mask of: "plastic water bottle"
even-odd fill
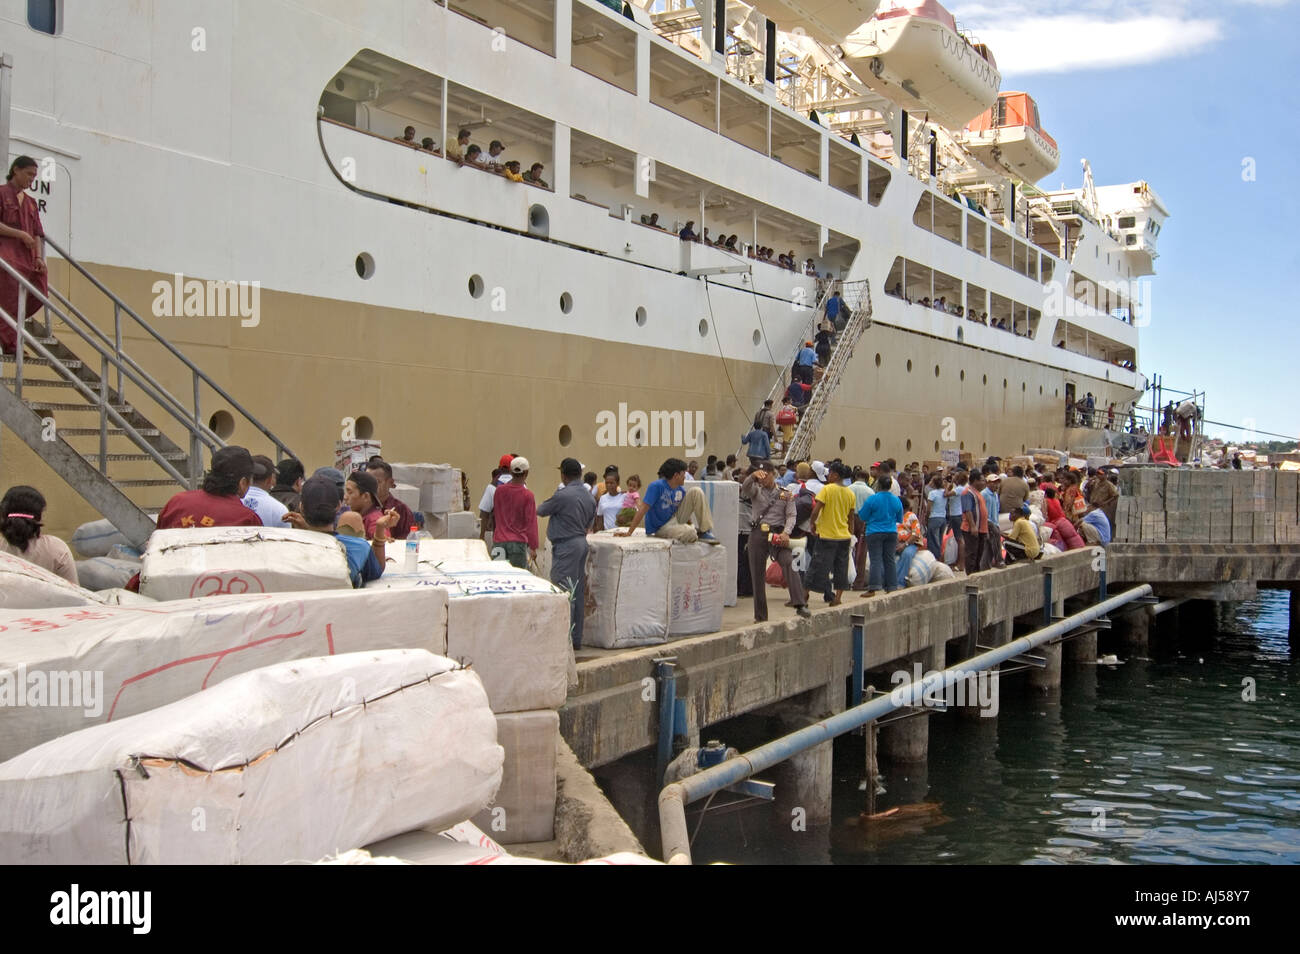
[[[413,574],[418,572],[419,548],[418,526],[412,526],[405,542],[403,573]]]

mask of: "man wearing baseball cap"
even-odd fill
[[[253,458],[245,448],[237,446],[226,446],[213,453],[211,468],[205,475],[200,489],[181,492],[171,497],[158,516],[157,529],[204,528],[219,526],[263,526],[262,521],[257,514],[242,503],[241,499],[248,491],[254,470]]]
[[[581,648],[585,607],[585,566],[588,548],[586,534],[595,517],[596,503],[582,481],[583,465],[575,458],[564,458],[559,467],[563,483],[562,487],[536,508],[536,515],[549,517],[547,535],[552,547],[550,581],[570,592],[571,638],[575,650]]]
[[[538,545],[536,498],[526,485],[530,464],[526,458],[515,455],[510,464],[512,481],[497,488],[494,498],[494,549],[501,548],[512,565],[526,570],[530,558],[535,559]]]

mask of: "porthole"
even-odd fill
[[[934,374],[936,378],[940,377],[940,365],[936,364],[934,370]]]
[[[756,346],[760,345],[762,342],[762,337],[761,333],[759,329],[755,329],[753,332],[752,337],[753,344]]]
[[[876,438],[874,442],[874,450],[879,451],[881,447],[881,438]]]
[[[985,442],[983,443],[982,444],[982,453],[986,453],[987,451],[987,443]]]
[[[940,443],[937,439],[934,443],[934,451],[937,453],[940,449]]]
[[[358,276],[364,280],[372,278],[375,272],[375,263],[373,257],[368,253],[363,252],[357,255],[355,261],[355,269]]]
[[[906,369],[909,374],[912,370],[913,362],[909,359],[906,364]]]
[[[636,310],[635,315],[635,321],[638,326],[645,326],[647,319],[647,311],[643,306],[639,306]]]
[[[964,330],[960,327],[958,327],[956,335],[958,342],[960,343],[964,342]]]
[[[987,387],[987,376],[986,374],[982,376],[982,384]]]
[[[960,450],[964,451],[965,447],[965,446],[964,442],[960,442],[959,447]]]
[[[875,358],[875,365],[878,369],[881,365],[882,361],[882,357],[880,353],[876,353]]]
[[[1003,384],[1004,390],[1008,388],[1008,380],[1006,379],[1005,378]]]
[[[372,420],[367,416],[362,415],[355,418],[354,425],[354,432],[357,439],[362,440],[371,440],[374,435],[374,425]]]
[[[708,321],[705,319],[700,319],[698,326],[698,332],[701,338],[707,337],[709,329]]]
[[[567,446],[571,443],[572,437],[571,428],[567,425],[563,425],[559,430],[558,436],[559,442],[561,446]]]
[[[566,315],[571,312],[573,305],[573,299],[571,294],[566,291],[560,297],[559,304],[561,312]]]
[[[1039,387],[1039,392],[1040,396],[1044,394],[1044,388],[1041,384]]]
[[[964,369],[960,371],[960,375],[959,376],[961,381],[965,381],[965,373]]]
[[[847,442],[845,436],[840,436],[838,443],[839,450],[842,452],[846,450]]]
[[[906,444],[906,450],[910,452],[912,448],[912,443],[913,443],[911,439],[907,439]]]
[[[485,285],[481,276],[477,274],[472,274],[468,280],[468,291],[472,298],[477,299],[483,295],[485,289]]]
[[[1022,382],[1022,393],[1026,392],[1027,388],[1027,384],[1024,382]]]
[[[223,409],[213,413],[210,417],[208,424],[210,430],[223,440],[230,438],[235,431],[235,423],[231,414]]]
[[[1054,396],[1058,398],[1060,397],[1060,393],[1059,388],[1055,389]]]
[[[532,205],[529,210],[528,216],[528,234],[544,238],[549,237],[549,213],[543,205]]]

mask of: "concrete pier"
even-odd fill
[[[1059,691],[1061,685],[1063,650],[1063,646],[1060,642],[1039,647],[1036,651],[1046,659],[1046,666],[1042,668],[1035,667],[1028,670],[1028,685],[1034,689],[1046,692],[1054,692]]]
[[[831,820],[833,769],[833,745],[828,742],[796,755],[777,766],[773,771],[775,794],[773,823],[797,831],[801,825],[809,828],[829,824]],[[842,683],[836,683],[807,693],[772,708],[768,713],[776,737],[792,733],[844,709]]]
[[[929,732],[929,715],[923,712],[912,714],[891,716],[880,725],[878,739],[880,757],[894,764],[924,762],[928,756]]]
[[[1112,622],[1112,631],[1118,635],[1121,649],[1125,654],[1145,656],[1149,650],[1149,633],[1151,621],[1151,615],[1147,606],[1141,606],[1116,616]]]
[[[1094,631],[1069,639],[1063,644],[1064,650],[1064,660],[1066,664],[1076,666],[1094,664],[1098,656],[1098,633]]]

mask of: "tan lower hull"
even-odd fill
[[[543,497],[553,488],[560,459],[571,455],[599,474],[610,463],[649,482],[666,456],[690,457],[683,447],[598,446],[598,412],[628,410],[702,412],[706,439],[701,456],[732,454],[776,376],[774,367],[580,337],[262,290],[260,324],[246,329],[234,318],[156,318],[152,323],[287,444],[309,469],[329,464],[349,419],[368,418],[388,460],[450,462],[468,472],[474,504],[499,456],[507,451],[526,455],[533,463],[532,487]],[[902,463],[937,458],[939,448],[961,448],[977,456],[1019,454],[1024,448],[1060,446],[1064,439],[1064,371],[877,324],[865,333],[815,446],[816,457],[865,464],[890,456]],[[0,443],[0,487],[24,482],[39,487],[49,500],[47,529],[65,538],[81,522],[99,518],[42,460],[6,430]],[[155,343],[128,333],[125,348],[177,396],[189,401],[191,377]],[[96,274],[148,319],[153,282],[170,276],[107,266],[91,266]],[[1126,407],[1123,387],[1080,376],[1077,393],[1092,391],[1102,409],[1112,400]],[[268,441],[237,416],[229,441],[271,455]],[[55,266],[51,278],[78,304],[95,300]],[[160,505],[171,491],[146,489],[133,497],[144,505]],[[200,406],[205,419],[226,405],[206,388]],[[182,443],[155,408],[142,402],[141,410]],[[96,424],[95,415],[78,414],[77,423]],[[94,451],[93,438],[76,445]],[[55,415],[61,425],[75,416]]]

